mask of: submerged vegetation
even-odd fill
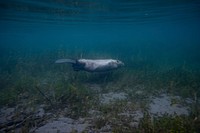
[[[61,52],[57,54],[37,55],[21,56],[19,57],[14,55],[6,59],[3,57],[0,58],[7,63],[1,64],[0,75],[0,107],[11,107],[16,106],[21,102],[27,102],[24,106],[33,108],[34,111],[38,106],[43,104],[48,105],[48,110],[58,116],[61,115],[75,119],[82,117],[90,117],[89,110],[98,110],[101,114],[94,119],[94,128],[99,129],[107,125],[112,125],[112,132],[116,133],[125,132],[198,132],[200,125],[200,109],[198,101],[200,94],[200,70],[192,68],[186,64],[172,67],[167,67],[161,64],[157,64],[149,63],[142,59],[138,60],[126,59],[125,61],[126,67],[113,72],[103,73],[97,73],[77,72],[73,71],[70,65],[57,65],[53,63],[56,58],[71,57]],[[166,115],[157,117],[151,117],[148,112],[147,102],[148,103],[147,95],[156,95],[157,92],[164,91],[168,93],[181,96],[185,98],[192,98],[195,102],[192,106],[192,110],[189,116]],[[110,92],[126,92],[129,98],[105,105],[99,101],[99,96],[103,93],[107,93]],[[144,116],[137,125],[129,124],[133,119],[132,117],[120,116],[119,113],[136,110],[140,107]],[[97,85],[101,88],[95,87],[91,89],[90,85]],[[143,92],[140,96],[138,91],[138,90]],[[136,102],[140,100],[140,105]],[[91,53],[95,59],[94,53]]]

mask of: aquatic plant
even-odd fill
[[[48,105],[52,104],[53,108],[48,107],[50,112],[52,111],[57,117],[61,113],[65,116],[76,119],[83,117],[90,116],[87,110],[95,109],[101,112],[100,118],[94,120],[94,126],[99,129],[108,124],[112,125],[112,132],[120,133],[121,132],[185,132],[189,131],[194,132],[199,132],[199,105],[198,100],[194,100],[197,102],[192,107],[191,116],[172,116],[166,115],[162,117],[151,117],[147,111],[148,97],[151,93],[153,95],[158,92],[163,90],[172,93],[181,95],[187,97],[191,97],[194,99],[199,99],[200,73],[199,71],[187,68],[187,66],[181,67],[167,67],[161,70],[155,64],[149,63],[145,58],[134,61],[136,57],[128,64],[128,66],[120,70],[103,74],[90,73],[84,72],[75,72],[67,65],[56,65],[52,62],[59,57],[63,57],[72,56],[73,52],[69,53],[64,53],[67,51],[63,51],[60,53],[49,53],[46,55],[31,55],[17,59],[14,64],[10,62],[1,69],[0,85],[2,85],[0,91],[0,105],[5,106],[6,105],[13,106],[17,104],[21,101],[29,101],[23,106],[34,108],[38,105],[43,104]],[[107,93],[110,92],[124,92],[128,93],[127,100],[117,101],[111,104],[105,105],[99,104],[99,95],[102,93]],[[130,125],[133,119],[131,117],[121,116],[118,114],[126,110],[132,110],[140,108],[144,112],[144,117],[140,122],[137,128]],[[88,87],[88,85],[96,84],[101,87],[97,92]],[[87,52],[86,57],[90,57],[90,54],[97,56],[102,54],[88,53]],[[32,119],[27,120],[27,124],[24,123],[25,127],[29,128],[29,124]],[[109,57],[109,55],[101,55],[104,57]],[[137,90],[141,92],[141,94],[137,94]],[[132,104],[127,104],[128,100]],[[77,52],[75,56],[79,56]],[[136,104],[139,100],[140,104]],[[47,63],[43,60],[48,60]],[[12,67],[8,66],[12,64]]]
[[[187,117],[188,116],[181,116],[175,115],[171,116],[167,114],[166,114],[163,116],[157,116],[151,117],[150,115],[146,114],[145,114],[143,119],[140,122],[139,128],[138,129],[139,131],[150,132],[195,132],[199,130],[192,124],[194,124],[192,119]]]

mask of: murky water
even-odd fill
[[[79,132],[84,131],[88,132],[103,131],[107,132],[152,131],[156,129],[161,129],[158,131],[190,131],[199,132],[199,114],[200,74],[200,0],[168,0],[164,1],[158,0],[59,0],[2,0],[0,3],[0,97],[1,117],[0,121],[1,127],[0,131],[4,132],[14,130],[19,132],[23,130],[28,131],[44,132],[44,129],[49,131],[62,131],[66,129],[70,132],[74,131],[75,125],[83,126],[76,130]],[[123,61],[125,66],[114,71],[103,73],[92,73],[81,71],[74,71],[70,64],[55,64],[55,61],[61,58],[74,59],[74,60],[82,58],[91,59],[117,59]],[[52,124],[47,121],[55,121],[57,125],[52,130],[47,126]],[[70,120],[68,124],[61,120]],[[170,124],[163,126],[162,122]],[[69,126],[65,128],[61,128],[62,125]],[[161,124],[157,124],[157,117]],[[5,114],[7,109],[10,114]],[[185,102],[189,99],[190,103]],[[187,117],[179,117],[183,115]],[[45,124],[46,126],[40,127]]]

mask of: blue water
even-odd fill
[[[73,0],[63,1],[51,1],[41,0],[43,1],[31,0],[27,1],[21,0],[0,1],[0,35],[1,53],[6,53],[11,50],[24,52],[29,51],[36,51],[55,50],[64,48],[78,50],[81,52],[87,52],[91,50],[106,54],[113,53],[117,56],[124,56],[129,57],[139,52],[145,56],[154,55],[156,59],[161,56],[169,57],[171,59],[178,57],[189,61],[199,61],[200,53],[199,55],[200,29],[199,21],[200,19],[200,2],[196,0],[175,1],[171,0],[164,1],[156,0],[147,1],[149,0],[134,1],[128,0],[95,0],[77,1]]]
[[[57,0],[53,1],[41,0],[43,1],[31,0],[27,1],[21,0],[9,0],[0,2],[0,39],[1,71],[4,73],[9,68],[14,69],[16,64],[18,64],[20,59],[35,58],[46,57],[44,62],[36,60],[38,64],[47,62],[52,63],[58,58],[92,58],[96,59],[101,58],[116,58],[125,62],[126,66],[135,69],[134,67],[139,61],[139,67],[143,67],[144,64],[153,64],[157,66],[170,67],[168,68],[187,66],[199,70],[200,66],[200,27],[199,23],[200,19],[200,0],[194,0],[177,1],[169,0],[165,1],[155,0],[144,0],[138,1],[132,0],[94,0],[78,1],[74,0],[62,1]],[[48,61],[46,58],[49,56]]]
[[[151,117],[145,118],[138,131],[149,132],[156,130],[163,131],[167,130],[181,132],[184,128],[187,130],[191,129],[195,132],[199,132],[199,105],[198,101],[200,94],[200,0],[0,0],[0,107],[8,106],[13,108],[7,110],[16,110],[15,113],[8,113],[0,116],[1,131],[7,131],[5,125],[9,125],[7,118],[12,121],[20,120],[21,126],[32,125],[24,122],[34,121],[39,117],[34,117],[36,110],[45,108],[45,114],[56,114],[51,118],[63,115],[72,118],[86,117],[89,111],[94,109],[106,116],[102,120],[105,124],[109,124],[117,129],[119,120],[119,125],[127,127],[126,119],[119,117],[112,117],[112,115],[131,109],[136,111],[135,106],[143,111],[148,109],[147,105],[151,102],[148,98],[159,92],[165,92],[184,97],[189,97],[191,102],[191,114],[188,118],[173,120],[173,123],[168,119],[163,119],[164,124],[157,125],[157,127],[147,123],[152,121]],[[109,58],[118,59],[125,63],[125,67],[119,69],[110,73],[102,73],[74,72],[70,65],[58,65],[53,62],[60,58],[64,58],[77,59],[81,58],[100,59],[105,59]],[[102,94],[114,94],[122,91],[122,94],[127,94],[127,106],[124,102],[107,107],[100,105]],[[31,127],[35,127],[43,125],[44,117],[38,125],[34,123]],[[159,127],[166,125],[167,120],[172,127]],[[179,101],[171,99],[175,102],[171,102],[169,106]],[[95,128],[99,127],[95,125],[90,127],[97,129]],[[120,106],[121,110],[114,106]],[[99,125],[103,126],[101,122],[100,120]],[[93,123],[98,124],[98,120]],[[105,123],[107,118],[109,122]],[[13,124],[12,128],[17,126]],[[129,109],[130,102],[132,105]]]

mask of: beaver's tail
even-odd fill
[[[65,63],[76,64],[76,60],[70,59],[59,59],[54,62],[58,64]]]

